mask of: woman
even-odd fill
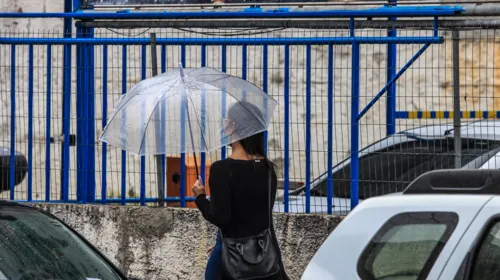
[[[288,279],[284,269],[279,248],[272,221],[272,210],[276,196],[277,180],[273,164],[267,158],[265,154],[265,141],[264,132],[231,143],[232,153],[229,158],[213,163],[211,167],[209,181],[211,193],[210,202],[206,197],[204,187],[197,182],[193,187],[193,191],[196,196],[196,204],[205,219],[219,228],[217,242],[213,250],[207,266],[206,280],[217,279],[232,279],[222,272],[221,261],[221,245],[220,231],[228,238],[236,238],[254,236],[270,227],[273,244],[278,252],[280,271],[268,279]],[[260,109],[247,102],[234,104],[228,111],[228,117],[225,127],[225,133],[234,139],[238,139],[238,132],[244,131],[246,127],[254,125],[262,125],[262,120],[255,116],[261,116]],[[269,191],[269,174],[271,174],[271,191]]]

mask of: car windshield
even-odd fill
[[[424,173],[432,170],[454,168],[455,160],[454,138],[447,139],[436,139],[430,140],[418,139],[397,144],[362,156],[359,161],[359,198],[365,198],[403,191],[406,186],[416,178]],[[475,159],[488,152],[500,148],[500,142],[478,139],[462,139],[462,156],[461,161],[463,167]],[[346,165],[333,173],[333,194],[337,197],[350,197],[350,163]],[[328,191],[328,181],[325,177],[311,192],[314,196],[327,196]]]
[[[109,264],[105,261],[83,241],[69,229],[59,221],[37,210],[18,206],[0,206],[0,280],[57,279],[65,280],[70,279],[122,279]]]

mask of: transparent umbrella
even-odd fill
[[[252,83],[209,67],[199,68],[185,68],[181,66],[149,79],[144,80],[135,85],[127,94],[123,96],[115,108],[101,136],[100,140],[137,155],[151,155],[208,152],[266,130],[268,126],[278,103],[270,96]],[[238,123],[234,125],[235,120],[231,120],[230,116],[237,116]]]

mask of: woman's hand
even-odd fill
[[[193,184],[192,190],[196,197],[202,194],[206,194],[205,187],[201,184],[199,178],[194,185]]]

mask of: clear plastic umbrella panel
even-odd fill
[[[278,103],[269,95],[253,84],[242,79],[224,73],[212,68],[185,68],[179,67],[157,76],[142,81],[135,85],[128,93],[123,96],[115,108],[101,136],[100,140],[137,155],[151,155],[208,152],[266,130],[268,126]]]

